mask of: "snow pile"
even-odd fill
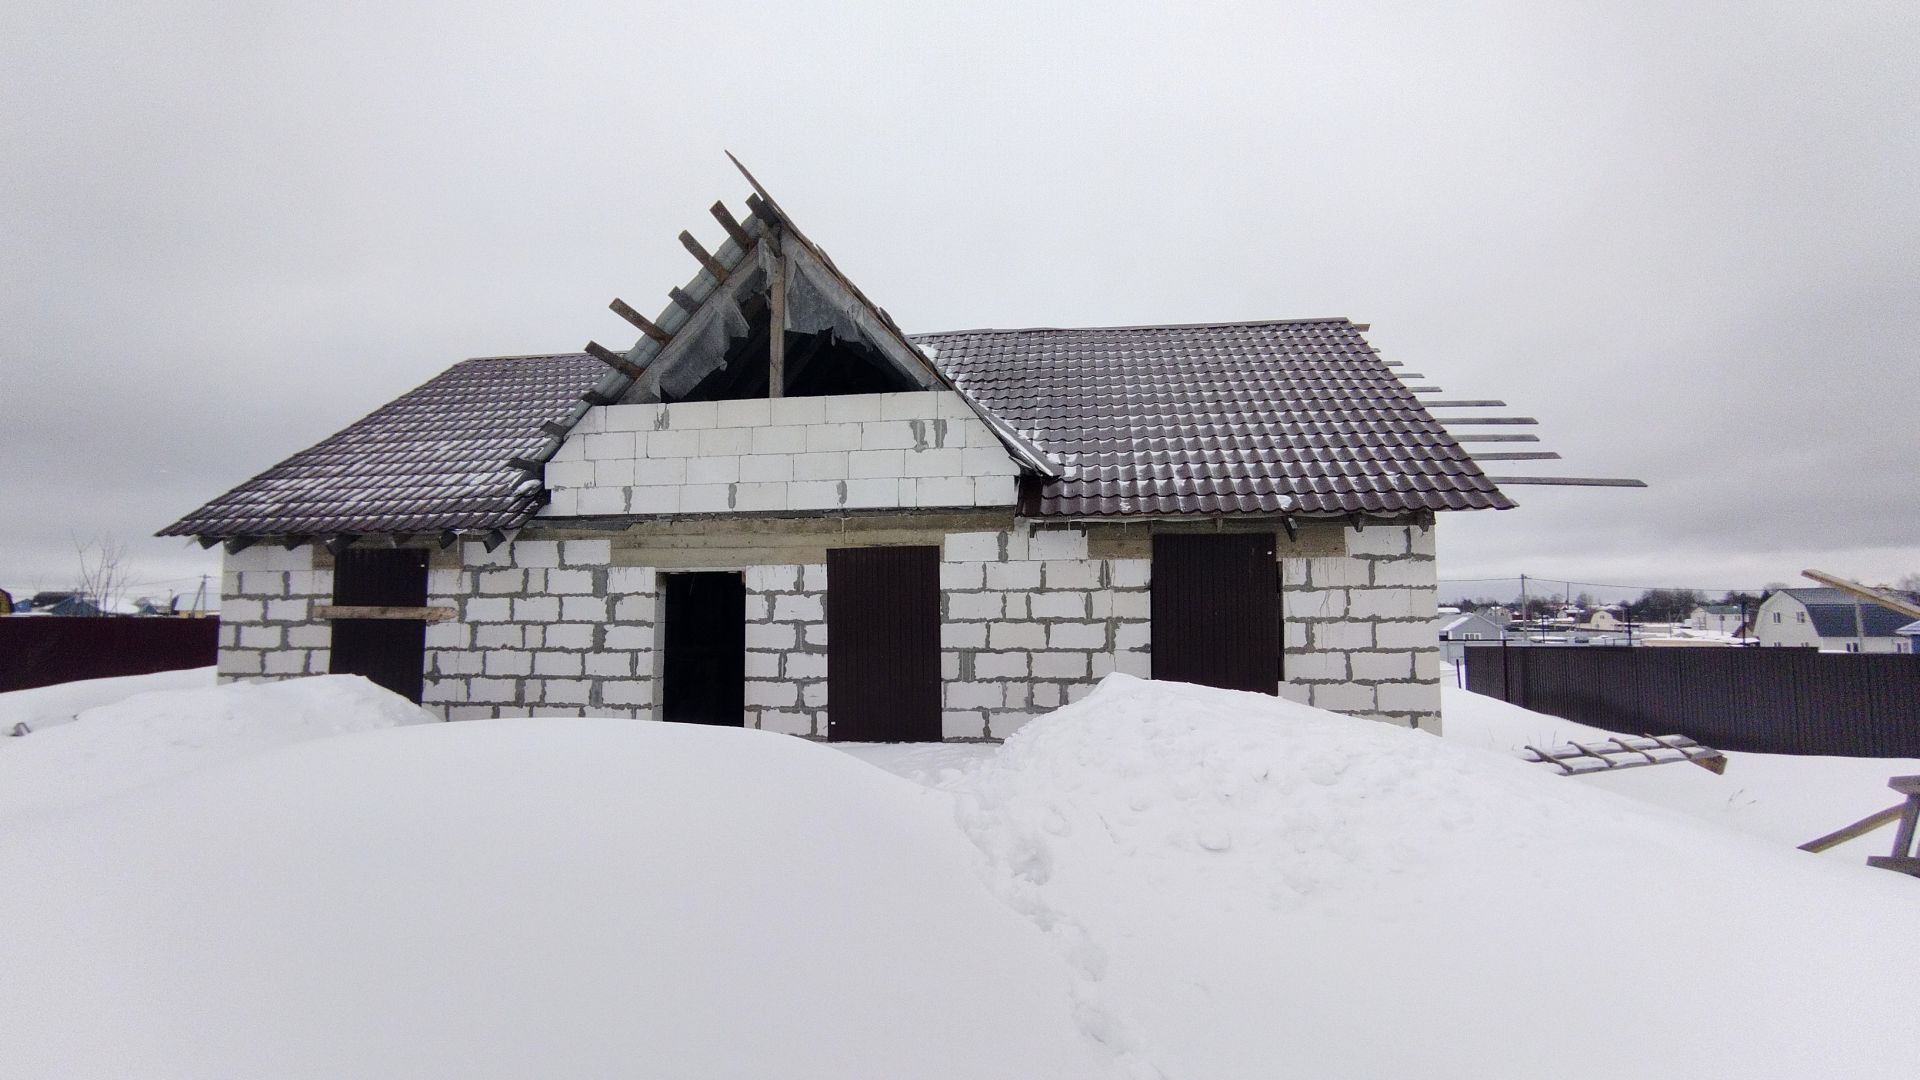
[[[0,831],[42,815],[68,812],[180,774],[231,761],[286,744],[352,732],[434,721],[432,714],[359,676],[332,675],[293,680],[232,684],[204,689],[153,690],[80,711],[73,722],[0,741]],[[10,695],[0,695],[0,709],[9,706]],[[141,676],[148,686],[159,677]]]
[[[4,736],[24,722],[33,732],[71,722],[80,713],[95,707],[119,701],[136,693],[159,690],[212,688],[216,682],[215,668],[210,666],[144,675],[84,680],[0,694],[0,736]],[[0,753],[10,745],[0,740]]]
[[[610,720],[533,719],[407,727],[286,746],[21,833],[0,828],[0,910],[33,913],[0,921],[0,1076],[815,1077],[1097,1077],[1104,1058],[1077,1033],[1069,1013],[1066,970],[1040,935],[979,883],[972,849],[953,825],[951,797],[918,788],[826,748],[772,733]]]
[[[1886,785],[1891,776],[1920,774],[1920,759],[1797,756],[1727,752],[1728,768],[1722,776],[1697,767],[1663,766],[1581,776],[1574,781],[1628,796],[1761,837],[1783,847],[1795,847],[1901,801]],[[1525,709],[1463,689],[1445,687],[1443,731],[1448,742],[1509,753],[1530,745],[1543,748],[1571,741],[1602,741],[1616,734]],[[1827,857],[1857,864],[1869,854],[1887,854],[1893,829],[1886,828],[1828,850]]]
[[[1859,1001],[1898,993],[1920,962],[1920,889],[1892,874],[1813,861],[1426,735],[1339,717],[1268,697],[1110,677],[1090,697],[1026,726],[981,771],[961,815],[1007,900],[1050,934],[1077,971],[1076,1006],[1084,1030],[1103,1040],[1140,1074],[1206,1078],[1275,1076],[1539,1077],[1872,1075],[1901,1070],[1906,1053]]]

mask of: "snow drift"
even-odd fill
[[[1898,1074],[1908,1051],[1882,1035],[1884,1014],[1860,1002],[1896,994],[1920,966],[1920,888],[1889,873],[1823,863],[1417,732],[1337,716],[1268,697],[1114,676],[1084,700],[1026,726],[976,776],[961,822],[991,861],[1005,897],[1051,935],[1076,968],[1078,1006],[1139,1069],[1176,1077],[1788,1077]]]
[[[974,853],[952,823],[951,801],[823,747],[768,733],[610,720],[535,719],[409,727],[307,742],[253,755],[0,840],[0,910],[32,914],[0,922],[0,1076],[810,1077],[1098,1076],[1100,1058],[1072,1024],[1064,968],[1035,930],[998,902],[973,873]]]
[[[133,694],[79,711],[69,723],[0,741],[0,835],[32,818],[86,806],[180,774],[229,762],[275,747],[332,735],[434,721],[433,715],[359,676],[334,675],[295,680],[240,683],[202,689],[163,689]],[[174,681],[153,675],[97,682],[165,686]],[[108,690],[78,683],[46,690],[73,688],[71,701]]]

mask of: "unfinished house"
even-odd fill
[[[653,319],[613,301],[639,336],[632,348],[467,360],[319,444],[226,493],[163,532],[226,545],[220,673],[228,679],[357,672],[458,719],[504,715],[602,715],[756,727],[831,740],[999,739],[1115,671],[1286,696],[1343,713],[1432,730],[1439,719],[1434,514],[1509,507],[1508,498],[1345,318],[1198,325],[902,333],[757,184],[744,218],[713,208],[728,241],[713,250],[681,234],[701,270]]]

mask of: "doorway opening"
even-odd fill
[[[745,587],[743,574],[736,572],[691,572],[664,574],[664,611],[662,717],[667,721],[727,726],[744,726],[745,638]]]

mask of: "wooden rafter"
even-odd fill
[[[619,298],[614,298],[608,306],[611,310],[637,328],[645,335],[663,344],[670,341],[673,336]]]

